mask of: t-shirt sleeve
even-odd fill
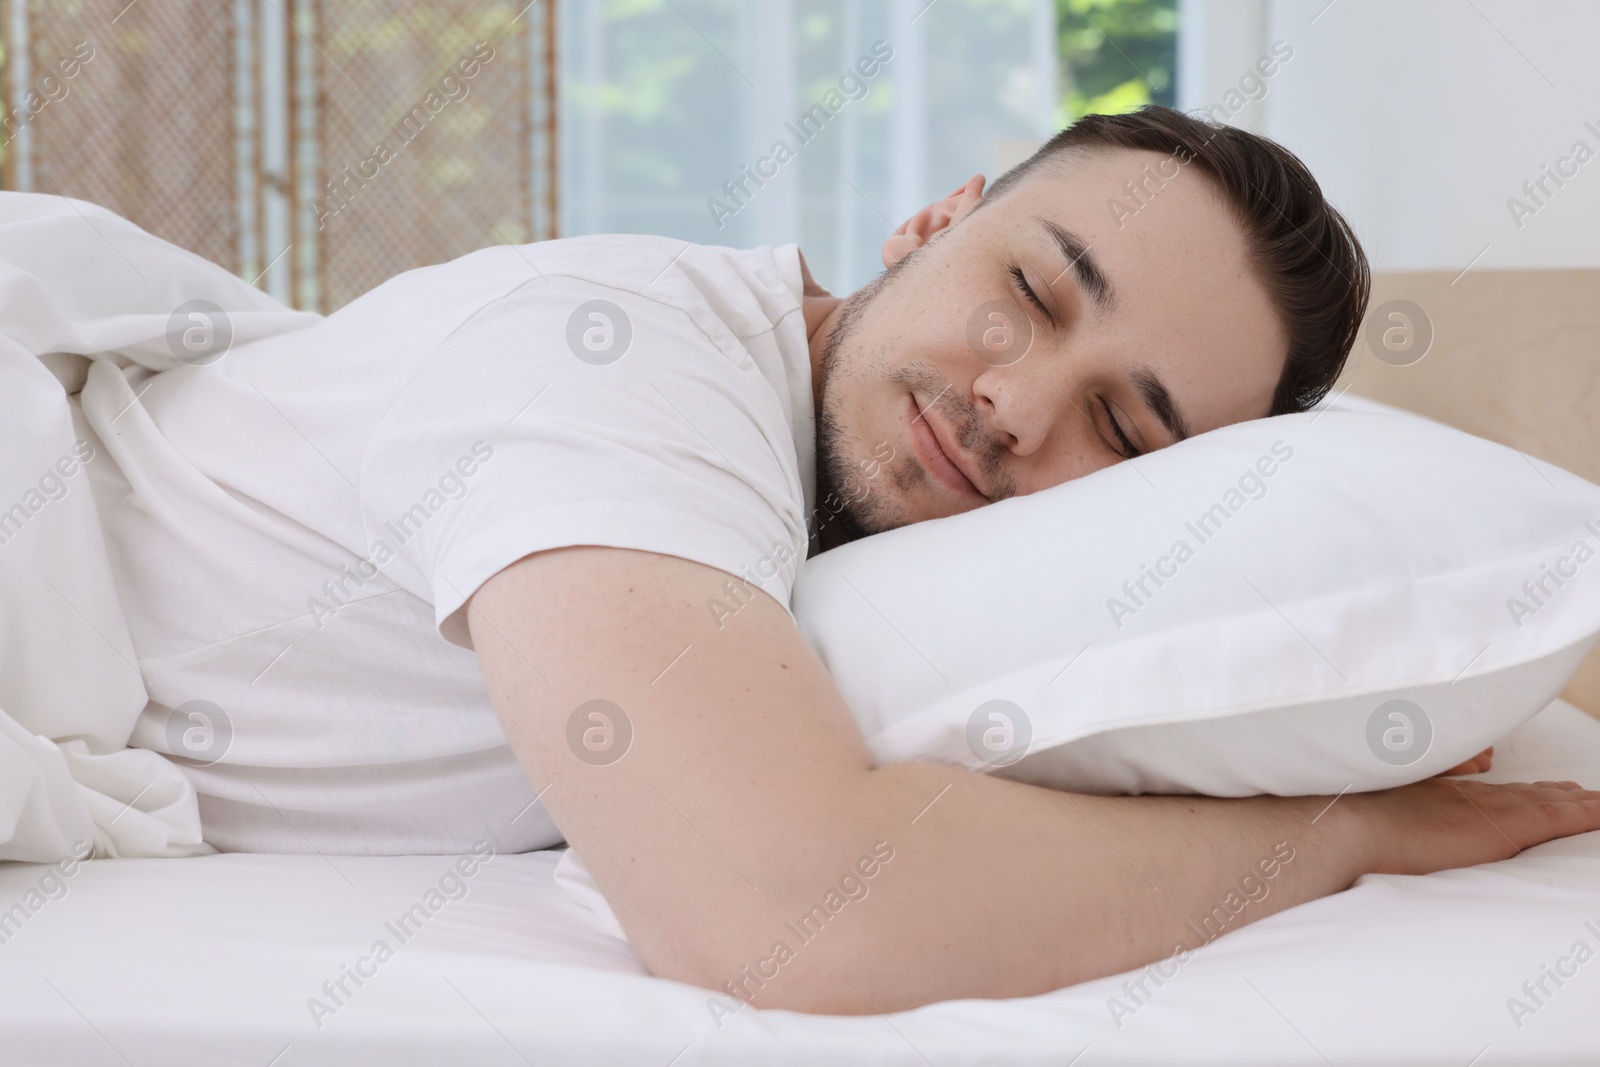
[[[778,397],[732,334],[714,336],[678,307],[648,297],[566,277],[533,280],[471,314],[428,356],[373,431],[361,466],[361,515],[374,550],[401,556],[431,589],[438,628],[445,640],[471,648],[463,605],[491,575],[531,553],[563,546],[594,545],[657,552],[698,562],[750,581],[787,607],[794,576],[807,551],[803,496],[792,435]]]

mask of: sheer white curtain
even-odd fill
[[[562,6],[563,234],[606,232],[660,233],[700,242],[745,246],[800,241],[820,282],[839,292],[859,286],[880,269],[879,249],[886,234],[926,202],[948,193],[975,172],[993,176],[1024,144],[1048,134],[1056,106],[1055,0],[567,0]]]

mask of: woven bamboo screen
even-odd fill
[[[4,187],[83,198],[116,210],[152,232],[218,262],[297,306],[330,311],[399,271],[448,259],[488,244],[542,240],[556,233],[555,1],[371,0],[0,0],[0,37],[4,42],[4,120],[0,124]]]
[[[56,0],[48,4],[9,0],[3,18],[6,64],[5,185],[45,193],[58,193],[96,202],[126,215],[157,234],[237,271],[240,222],[233,203],[230,21],[216,17],[216,0],[181,0],[156,4],[136,22],[133,11],[112,24],[125,0]],[[17,18],[26,19],[26,42],[14,41]]]

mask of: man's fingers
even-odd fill
[[[1494,749],[1492,747],[1440,774],[1441,777],[1480,773],[1491,770]]]

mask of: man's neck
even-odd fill
[[[820,425],[822,406],[823,358],[828,338],[837,322],[844,300],[833,295],[815,282],[802,252],[800,258],[803,283],[802,305],[810,358],[814,425]],[[826,504],[826,497],[832,490],[818,462],[815,481],[817,498],[813,512],[814,520],[808,523],[811,535],[808,556],[836,547],[848,540],[847,532]]]
[[[823,375],[822,362],[828,338],[835,324],[844,300],[833,295],[814,280],[802,251],[799,256],[803,284],[802,306],[809,351],[814,416],[820,420]]]
[[[810,525],[810,534],[807,559],[852,541],[848,530],[820,498],[814,512],[816,518]],[[819,497],[826,492],[819,481]]]

